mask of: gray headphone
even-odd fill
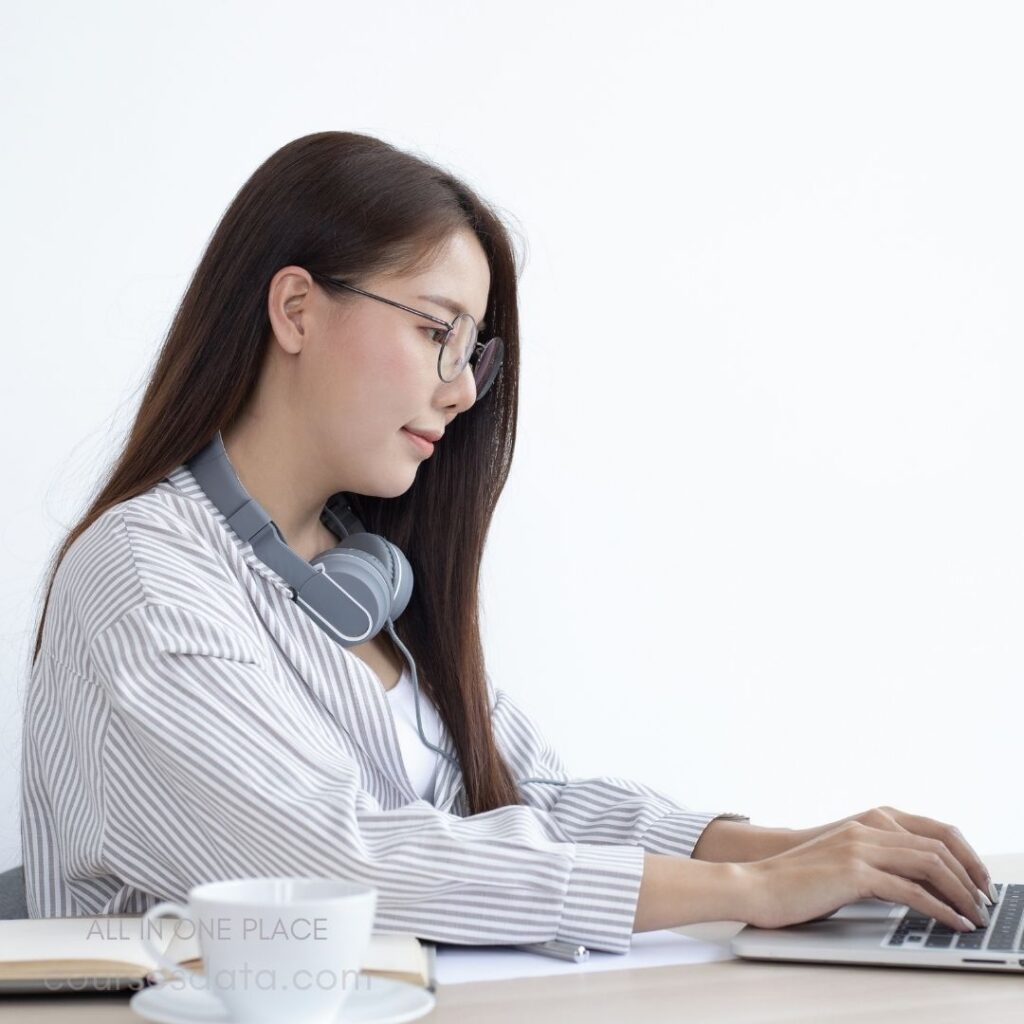
[[[457,766],[457,759],[425,738],[420,715],[418,676],[413,658],[396,633],[393,622],[407,607],[413,590],[413,571],[401,549],[381,536],[367,532],[340,491],[330,498],[321,513],[321,523],[343,538],[341,543],[307,562],[289,547],[278,528],[260,504],[247,493],[231,464],[219,430],[208,444],[186,464],[205,494],[222,513],[235,535],[251,544],[257,557],[290,585],[292,598],[330,638],[345,648],[365,643],[385,629],[408,662],[413,681],[417,729],[421,742]],[[566,780],[531,777],[518,782],[566,785]]]

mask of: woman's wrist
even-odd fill
[[[660,855],[646,852],[644,874],[641,883],[633,926],[633,932],[656,930],[712,921],[746,921],[750,881],[744,865],[732,863],[707,863],[676,855]]]
[[[691,854],[692,859],[716,862],[729,862],[740,863],[760,860],[789,850],[810,838],[812,830],[798,830],[782,828],[769,828],[722,818],[711,821],[702,832]]]

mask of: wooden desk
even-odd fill
[[[905,1024],[916,1021],[932,1024],[1020,1024],[1024,1021],[1024,976],[936,969],[772,963],[736,960],[704,964],[649,968],[454,985],[438,989],[436,1009],[421,1020],[435,1024],[549,1024],[595,1024],[615,1020],[675,1024],[683,1020],[711,1024],[869,1021],[873,1024]],[[142,1020],[128,1008],[129,992],[121,996],[85,995],[0,998],[1,1024],[56,1024],[63,1021],[79,1024],[125,1024]],[[983,857],[996,882],[1024,882],[1024,853]],[[700,938],[726,940],[742,927],[731,922],[689,926],[678,931]]]

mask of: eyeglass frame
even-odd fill
[[[458,375],[447,382],[441,375],[440,368],[444,350],[455,329],[455,324],[433,315],[365,290],[334,277],[313,271],[308,271],[314,278],[330,281],[337,285],[420,316],[446,327],[447,332],[441,343],[441,348],[438,355],[437,370],[439,378],[444,383],[450,383],[458,379]],[[495,336],[485,342],[479,339],[479,328],[473,316],[467,312],[459,314],[455,319],[462,317],[469,317],[477,336],[473,346],[473,350],[459,374],[468,366],[472,367],[474,357],[493,341]],[[488,391],[493,385],[493,378],[488,387]]]

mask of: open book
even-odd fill
[[[112,991],[124,988],[138,988],[161,981],[167,974],[150,958],[141,942],[142,915],[109,915],[101,916],[0,920],[0,992],[37,992],[42,994],[64,990]],[[413,933],[373,933],[360,970],[369,975],[386,977],[434,990],[433,943],[421,942]],[[180,922],[172,918],[161,918],[150,922],[145,935],[169,958],[189,969],[202,971],[199,939],[193,929],[177,927]]]

